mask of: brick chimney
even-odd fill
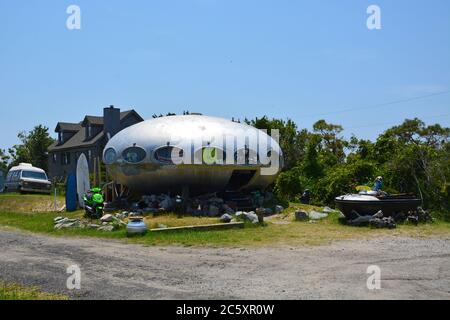
[[[105,136],[108,140],[111,138],[120,131],[120,109],[116,108],[112,105],[109,107],[104,108],[103,120],[104,124],[103,128]]]

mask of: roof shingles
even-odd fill
[[[63,131],[69,131],[77,133],[73,136],[63,144],[59,144],[57,140],[47,149],[51,152],[65,150],[73,148],[87,147],[91,146],[95,144],[104,137],[103,131],[100,132],[94,137],[92,139],[86,140],[86,131],[83,129],[86,125],[86,121],[93,125],[103,126],[103,117],[93,116],[85,116],[84,121],[78,124],[73,123],[69,123],[59,122],[55,130],[56,132]],[[134,110],[128,110],[120,113],[120,118],[121,122],[125,118],[132,113],[135,113],[138,117],[142,119]]]

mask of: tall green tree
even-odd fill
[[[417,118],[405,120],[401,125],[392,127],[384,132],[377,140],[374,147],[374,158],[379,160],[382,170],[387,178],[387,184],[394,190],[401,192],[414,192],[419,193],[427,207],[445,208],[447,200],[447,187],[450,182],[449,162],[450,154],[448,146],[450,138],[450,128],[444,128],[439,125],[426,126],[424,122]]]
[[[343,128],[342,126],[328,123],[324,120],[320,120],[313,124],[313,133],[320,137],[320,140],[318,144],[318,151],[322,162],[327,166],[331,166],[336,164],[341,163],[345,160],[345,148],[348,147],[348,143],[341,135]]]
[[[49,129],[43,125],[39,125],[29,132],[21,132],[18,134],[21,144],[14,145],[9,151],[12,161],[9,167],[17,165],[22,162],[30,163],[37,167],[41,168],[47,171],[48,169],[48,148],[54,141],[49,134]]]
[[[307,131],[306,129],[299,131],[295,122],[290,119],[285,120],[279,119],[270,119],[265,116],[261,118],[256,118],[251,120],[245,119],[245,123],[253,126],[258,129],[267,130],[268,135],[274,129],[278,130],[280,139],[279,143],[284,155],[284,169],[287,170],[296,166],[299,161],[303,160],[305,153],[305,147],[307,139]]]
[[[324,120],[320,120],[315,123],[312,131],[298,130],[294,123],[288,125],[296,130],[286,131],[287,122],[270,120],[264,117],[248,123],[262,128],[281,127],[281,145],[290,163],[276,181],[274,191],[281,199],[294,200],[307,188],[311,190],[313,203],[332,205],[335,197],[341,194],[356,192],[355,187],[361,185],[371,186],[376,176],[380,175],[384,177],[384,190],[393,193],[414,192],[423,199],[425,207],[443,212],[449,212],[447,215],[450,220],[450,129],[436,124],[427,126],[421,119],[407,119],[399,125],[391,127],[381,134],[374,142],[353,137],[347,140],[342,136],[343,128],[339,125],[328,123]],[[283,132],[289,133],[283,138]]]
[[[8,163],[10,158],[5,152],[5,150],[1,149],[0,150],[0,171],[2,171],[6,172],[8,168]]]

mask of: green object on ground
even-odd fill
[[[101,188],[95,187],[97,188],[92,188],[88,193],[84,195],[83,200],[84,198],[85,210],[85,216],[92,219],[97,219],[101,217],[102,217],[103,213],[104,203],[104,199]]]

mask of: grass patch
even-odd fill
[[[0,300],[68,300],[67,296],[55,294],[46,293],[41,291],[35,287],[27,287],[20,285],[16,284],[6,283],[0,281]]]
[[[264,226],[247,224],[244,229],[239,229],[208,231],[173,231],[161,233],[148,233],[144,236],[128,238],[124,229],[111,232],[106,232],[88,229],[73,229],[53,230],[53,219],[60,214],[52,213],[35,213],[29,214],[9,212],[0,212],[0,225],[37,233],[41,233],[55,236],[94,237],[109,239],[121,239],[128,242],[149,245],[171,245],[229,247],[256,246],[291,246],[295,247],[327,244],[337,240],[358,239],[376,236],[389,235],[424,237],[436,235],[450,235],[450,224],[441,221],[430,224],[422,224],[418,226],[408,225],[399,225],[395,230],[379,229],[371,229],[367,227],[356,227],[341,225],[338,221],[338,215],[333,213],[327,218],[313,223],[292,221],[293,217],[282,215],[273,221],[267,222]],[[163,224],[170,226],[193,224],[205,224],[205,219],[209,222],[211,218],[200,218],[189,217],[180,219],[173,215],[165,215],[154,218],[146,218],[147,222],[152,225]],[[82,217],[83,212],[79,212],[64,214],[70,218]],[[278,221],[288,222],[285,224],[277,224]]]
[[[53,219],[58,216],[65,216],[71,218],[81,218],[85,212],[77,211],[72,213],[36,212],[27,213],[24,209],[28,206],[21,205],[19,210],[2,210],[0,205],[0,226],[10,227],[32,232],[56,236],[83,237],[95,237],[107,239],[120,239],[127,242],[148,245],[171,245],[229,247],[265,246],[290,246],[294,247],[327,244],[337,240],[358,239],[376,236],[401,236],[424,237],[436,235],[450,235],[450,224],[439,220],[433,223],[415,226],[406,224],[397,226],[395,230],[379,229],[372,229],[368,227],[356,227],[339,224],[337,213],[331,213],[328,218],[313,222],[300,222],[294,221],[294,210],[301,209],[308,211],[322,209],[317,207],[291,203],[288,209],[266,222],[264,226],[248,224],[242,229],[238,229],[207,231],[172,231],[161,233],[148,233],[144,236],[127,238],[125,229],[109,232],[100,231],[91,229],[70,229],[54,230]],[[179,217],[173,213],[147,217],[146,222],[150,228],[155,228],[162,224],[172,227],[218,223],[219,218],[199,217]],[[42,198],[47,201],[49,196],[35,195],[15,196],[11,194],[0,195],[0,204],[10,199],[20,203],[30,201],[34,202]],[[8,208],[13,209],[12,201]]]
[[[54,201],[55,199],[53,195],[33,194],[26,194],[22,195],[15,193],[0,193],[0,211],[4,211],[23,212],[54,212]],[[65,197],[57,196],[56,200],[57,204],[57,208],[59,209],[65,205]]]

